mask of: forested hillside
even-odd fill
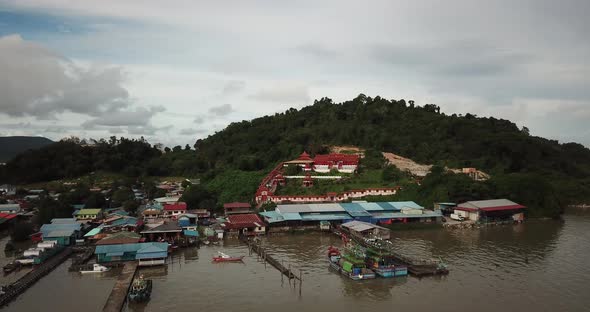
[[[42,137],[13,136],[12,136],[10,137],[0,137],[0,162],[5,162],[9,160],[18,154],[30,149],[37,149],[52,143],[54,142],[52,140]]]
[[[4,170],[3,179],[18,182],[32,182],[76,176],[99,170],[122,172],[130,176],[165,176],[169,175],[199,177],[205,182],[211,181],[210,190],[225,200],[243,199],[249,195],[239,189],[255,190],[254,177],[260,177],[279,162],[294,158],[304,150],[312,154],[325,151],[327,145],[355,145],[371,151],[389,151],[421,162],[457,168],[475,167],[491,174],[492,179],[485,183],[466,180],[465,176],[439,172],[434,173],[420,186],[408,185],[406,195],[422,197],[412,199],[418,202],[444,200],[464,200],[491,197],[509,197],[526,205],[542,206],[553,214],[566,204],[590,201],[590,150],[577,143],[561,144],[552,140],[531,136],[524,126],[521,130],[511,121],[493,118],[482,118],[472,115],[445,115],[436,104],[417,106],[412,102],[398,101],[360,95],[356,99],[336,104],[326,97],[301,110],[291,109],[283,113],[230,124],[227,128],[195,143],[194,148],[178,146],[162,152],[144,141],[112,138],[93,147],[84,147],[72,142],[60,142],[37,151],[24,153],[8,163]],[[221,181],[221,176],[231,180],[233,176],[239,177],[233,184]],[[235,174],[227,174],[231,169]]]

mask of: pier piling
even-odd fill
[[[115,284],[108,299],[103,308],[103,312],[120,312],[127,298],[127,294],[137,270],[138,263],[134,261],[132,262],[127,262],[124,267]]]

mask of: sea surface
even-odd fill
[[[329,270],[325,252],[330,245],[341,246],[341,241],[332,234],[300,234],[265,238],[264,243],[270,253],[298,272],[302,269],[303,283],[294,286],[274,268],[261,262],[255,254],[250,255],[247,247],[234,240],[226,240],[223,245],[180,250],[170,257],[167,267],[141,269],[140,273],[154,281],[152,297],[148,303],[126,305],[125,311],[300,311],[533,311],[590,311],[590,212],[568,212],[562,220],[530,221],[520,225],[501,226],[461,230],[438,229],[398,231],[393,232],[393,242],[406,253],[428,257],[439,257],[449,266],[449,276],[439,277],[379,279],[355,282]],[[84,275],[67,271],[70,259],[4,308],[8,311],[101,311],[117,276],[117,270],[97,275]],[[245,256],[244,263],[211,263],[211,257],[220,250],[233,256]],[[9,275],[0,279],[4,285],[18,275]],[[0,247],[4,245],[6,238],[0,241]]]

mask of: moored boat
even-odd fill
[[[106,272],[110,270],[110,268],[103,266],[99,264],[93,264],[92,268],[90,269],[84,269],[80,270],[80,273],[84,274],[93,273],[101,273]]]
[[[370,249],[367,249],[367,256],[366,261],[367,267],[374,271],[378,276],[386,278],[393,277],[407,276],[408,272],[408,267],[395,261],[395,258],[389,255],[380,252],[376,252]]]
[[[213,259],[214,262],[239,262],[243,261],[244,256],[236,257],[232,257],[224,253],[220,252],[218,252],[218,256],[214,256]]]
[[[329,261],[330,267],[343,275],[353,280],[359,280],[374,279],[376,276],[374,272],[367,268],[363,260],[364,259],[359,259],[349,254],[341,255],[339,249],[334,247],[329,247],[328,254]]]
[[[7,274],[13,272],[18,269],[19,269],[21,265],[19,262],[13,261],[15,262],[11,262],[4,266],[3,269],[4,273]]]
[[[143,275],[140,275],[140,277],[135,279],[132,283],[128,295],[128,299],[133,302],[141,302],[149,300],[151,295],[152,289],[152,280],[144,279]]]

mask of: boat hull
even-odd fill
[[[345,276],[355,281],[372,279],[376,278],[376,277],[375,273],[370,272],[366,272],[362,274],[354,274],[350,272],[345,272],[347,271],[343,270],[341,266],[334,262],[330,261],[330,267]]]
[[[213,257],[213,262],[242,262],[244,257],[243,256],[241,257],[233,257],[229,258],[217,257]]]

